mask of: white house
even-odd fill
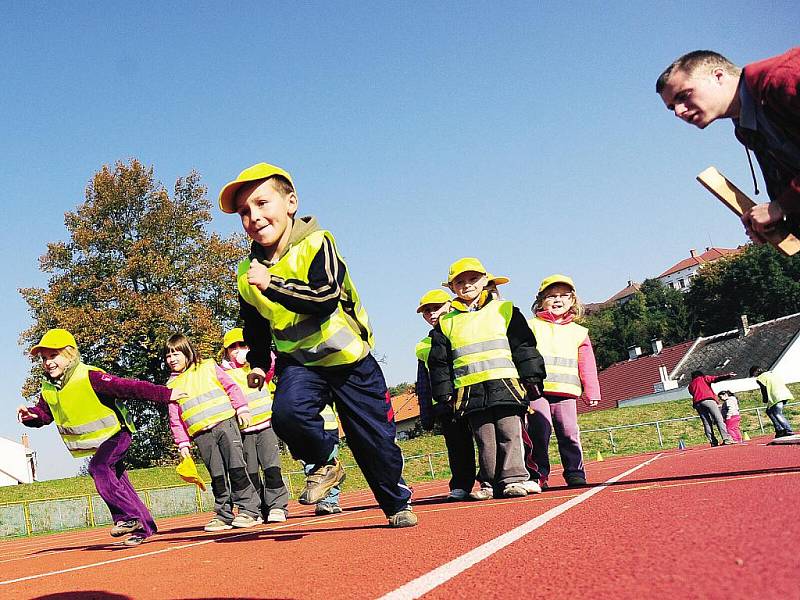
[[[672,266],[659,275],[657,279],[661,281],[666,285],[680,291],[685,292],[691,287],[691,280],[705,264],[713,262],[722,258],[733,256],[741,252],[741,248],[732,249],[708,247],[701,255],[694,249],[690,249],[690,257],[682,260]]]
[[[22,435],[22,444],[0,437],[0,486],[16,485],[22,483],[32,483],[35,479],[35,452],[29,447],[27,435]]]

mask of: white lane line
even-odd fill
[[[227,541],[232,539],[275,531],[292,527],[319,523],[335,519],[329,516],[324,516],[297,523],[291,523],[266,529],[253,530],[249,529],[241,533],[224,536],[162,549],[118,558],[59,570],[36,574],[9,580],[0,581],[0,586],[83,570],[87,569],[166,553],[179,550],[197,547],[220,541]],[[352,511],[348,511],[348,516],[361,512],[366,509]]]
[[[616,482],[659,458],[664,454],[659,454],[620,474],[525,523],[455,559],[405,584],[399,588],[383,596],[378,600],[409,600],[419,598],[439,586],[481,561],[491,556],[500,550],[542,526],[556,517],[600,492],[608,485]]]

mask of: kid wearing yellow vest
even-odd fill
[[[303,504],[316,504],[345,479],[345,470],[334,454],[339,437],[324,428],[322,412],[327,403],[333,400],[350,448],[391,527],[416,526],[417,518],[410,506],[411,491],[402,479],[403,457],[395,441],[396,429],[388,389],[378,363],[372,355],[373,337],[367,314],[331,233],[320,228],[313,217],[296,218],[298,199],[290,174],[279,167],[261,162],[246,169],[220,191],[219,204],[222,212],[238,214],[252,243],[250,256],[240,263],[237,275],[240,309],[251,372],[248,378],[251,387],[260,387],[270,366],[270,343],[275,345],[277,382],[272,419],[276,434],[287,443],[294,457],[315,467],[306,480],[306,488],[298,500]]]
[[[766,412],[774,427],[776,439],[794,435],[793,428],[783,412],[783,408],[789,400],[793,400],[793,396],[781,377],[774,372],[766,370],[762,367],[755,365],[749,371],[750,377],[754,377],[759,386],[762,396],[763,402],[767,404]]]
[[[186,396],[178,389],[171,389],[144,381],[116,377],[81,361],[76,341],[69,331],[62,329],[50,329],[30,352],[41,359],[44,372],[41,395],[36,407],[20,406],[18,410],[18,420],[27,427],[41,427],[54,421],[66,446],[74,457],[91,456],[88,471],[95,483],[98,493],[109,508],[114,524],[110,532],[114,538],[132,534],[122,543],[126,546],[137,546],[157,531],[155,522],[129,481],[124,464],[124,459],[135,429],[126,408],[118,399],[133,399],[148,400],[164,404]]]
[[[209,472],[215,503],[215,516],[204,526],[205,531],[214,532],[228,529],[251,527],[262,522],[259,497],[247,473],[242,440],[238,427],[247,428],[251,423],[251,414],[246,399],[238,385],[212,360],[201,360],[188,338],[181,334],[175,334],[168,339],[164,348],[164,359],[171,372],[167,387],[183,389],[188,396],[169,406],[169,421],[174,440],[183,458],[189,456],[191,441],[195,442],[201,457]],[[234,516],[233,507],[238,507],[238,514]]]
[[[488,499],[495,495],[517,497],[541,491],[536,483],[530,480],[525,466],[520,416],[526,412],[528,404],[526,393],[538,394],[545,375],[544,363],[536,347],[536,341],[521,312],[510,302],[496,298],[485,289],[489,283],[487,271],[477,258],[463,258],[450,265],[447,284],[457,297],[452,303],[452,311],[439,319],[438,327],[431,332],[432,343],[428,361],[434,402],[453,403],[456,416],[467,418],[478,447],[480,470],[478,479],[494,488],[483,487],[470,495],[474,499]]]
[[[543,489],[547,488],[550,469],[548,450],[551,433],[554,427],[563,467],[563,474],[568,486],[587,485],[577,415],[577,399],[581,397],[587,406],[596,406],[600,399],[600,389],[594,355],[587,329],[574,321],[583,314],[583,308],[577,296],[572,278],[557,273],[541,281],[533,307],[534,317],[528,321],[537,341],[537,347],[544,357],[547,373],[544,383],[544,396],[532,401],[527,419],[527,432],[532,442],[533,452],[527,462],[533,478],[538,480]]]
[[[242,328],[234,328],[225,334],[223,340],[223,350],[224,356],[221,366],[239,387],[247,400],[251,416],[251,424],[242,430],[243,450],[249,478],[260,493],[262,514],[265,522],[285,522],[288,514],[288,491],[282,479],[278,439],[271,425],[272,402],[271,386],[265,386],[260,389],[249,388],[246,380],[251,368],[245,359],[249,348],[244,344]],[[259,466],[263,475],[263,481],[259,471]],[[267,377],[271,379],[272,372]]]

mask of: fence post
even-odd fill
[[[30,512],[30,503],[26,501],[23,503],[23,507],[24,517],[26,529],[26,535],[32,535],[32,524]]]
[[[611,430],[609,430],[609,435],[612,448],[612,453],[616,453],[616,447],[613,436],[613,431]]]
[[[426,456],[428,456],[429,465],[431,473],[431,478],[434,479],[435,479],[435,472],[433,467],[432,462],[431,454],[430,453]]]
[[[656,427],[658,435],[660,448],[661,447],[662,449],[664,447],[662,435],[660,427],[659,421],[656,421]]]
[[[765,432],[762,418],[759,407],[756,408],[756,413],[758,418],[760,430],[763,435]]]
[[[87,506],[88,504],[88,527],[95,527],[95,520],[94,516],[93,503],[92,494],[88,494],[87,497],[88,501]]]

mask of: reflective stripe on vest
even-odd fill
[[[454,388],[460,388],[494,379],[518,378],[518,373],[513,361],[507,336],[507,332],[513,310],[513,303],[506,301],[492,300],[479,310],[471,312],[454,311],[441,318],[439,323],[442,331],[449,340],[452,348],[454,375]]]
[[[271,419],[273,402],[268,386],[263,386],[261,390],[254,388],[250,388],[247,383],[247,376],[251,370],[249,366],[233,369],[226,371],[226,372],[242,391],[245,396],[252,419],[248,427],[249,428],[260,424]]]
[[[188,434],[193,437],[197,433],[235,415],[230,399],[216,376],[216,364],[213,360],[207,359],[191,367],[167,383],[167,387],[174,389],[179,389],[187,393],[188,397],[178,401],[182,411],[181,417],[188,430]]]
[[[79,363],[64,387],[60,390],[47,381],[42,384],[42,396],[48,405],[59,432],[67,448],[74,457],[81,457],[91,455],[104,442],[120,431],[122,427],[116,413],[101,402],[92,387],[88,375],[90,370],[102,370],[92,366]],[[121,404],[117,403],[117,407],[128,425],[127,412]],[[129,429],[134,430],[131,423]]]
[[[247,272],[251,262],[249,258],[239,263],[237,274],[237,288],[243,300],[254,307],[270,324],[277,352],[288,356],[304,366],[332,366],[352,364],[361,360],[370,352],[373,344],[372,333],[367,314],[361,303],[348,271],[346,271],[337,308],[333,313],[323,318],[316,316],[298,314],[288,310],[281,304],[270,300],[257,288],[247,283]],[[271,276],[285,280],[307,281],[310,265],[327,237],[335,247],[335,242],[330,232],[319,229],[291,247],[275,265],[269,266]]]
[[[547,374],[544,384],[544,393],[553,392],[576,397],[580,397],[582,393],[582,386],[579,374],[578,361],[578,348],[588,335],[588,330],[574,322],[560,324],[534,317],[528,321],[536,339],[537,348],[544,358]]]
[[[320,413],[324,423],[324,430],[338,430],[339,426],[338,419],[336,414],[334,410],[331,405],[326,405],[324,409]]]
[[[426,336],[416,344],[415,351],[416,357],[421,361],[427,366],[427,363],[431,348],[432,344],[432,341],[430,337]]]

